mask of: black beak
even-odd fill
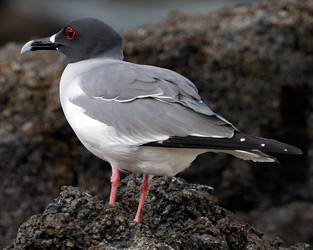
[[[21,54],[22,54],[28,51],[45,50],[57,50],[58,46],[52,41],[55,40],[51,38],[54,36],[50,37],[42,38],[40,39],[32,40],[28,42],[23,46],[21,50]]]

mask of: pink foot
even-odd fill
[[[113,204],[115,202],[117,190],[119,185],[120,179],[120,174],[118,169],[112,167],[112,175],[110,180],[111,184],[111,188],[110,199],[109,204]]]
[[[149,175],[147,174],[144,175],[144,180],[140,187],[140,199],[136,216],[134,220],[134,221],[138,223],[140,222],[140,218],[144,202],[144,200],[146,196],[149,189]]]

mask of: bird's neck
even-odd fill
[[[106,51],[105,52],[101,54],[97,57],[95,58],[105,58],[118,60],[122,60],[124,59],[123,50],[121,47],[115,47],[111,49]]]

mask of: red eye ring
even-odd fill
[[[75,38],[76,32],[71,27],[67,27],[66,30],[66,35],[69,40],[73,40]]]

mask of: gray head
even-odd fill
[[[83,60],[101,57],[106,57],[118,59],[123,59],[122,42],[122,37],[109,26],[103,22],[99,20],[91,18],[82,18],[84,19],[73,20],[57,33],[50,37],[38,39],[30,41],[23,46],[21,53],[28,51],[43,50],[57,50],[61,52],[66,56],[69,63],[77,62]]]

